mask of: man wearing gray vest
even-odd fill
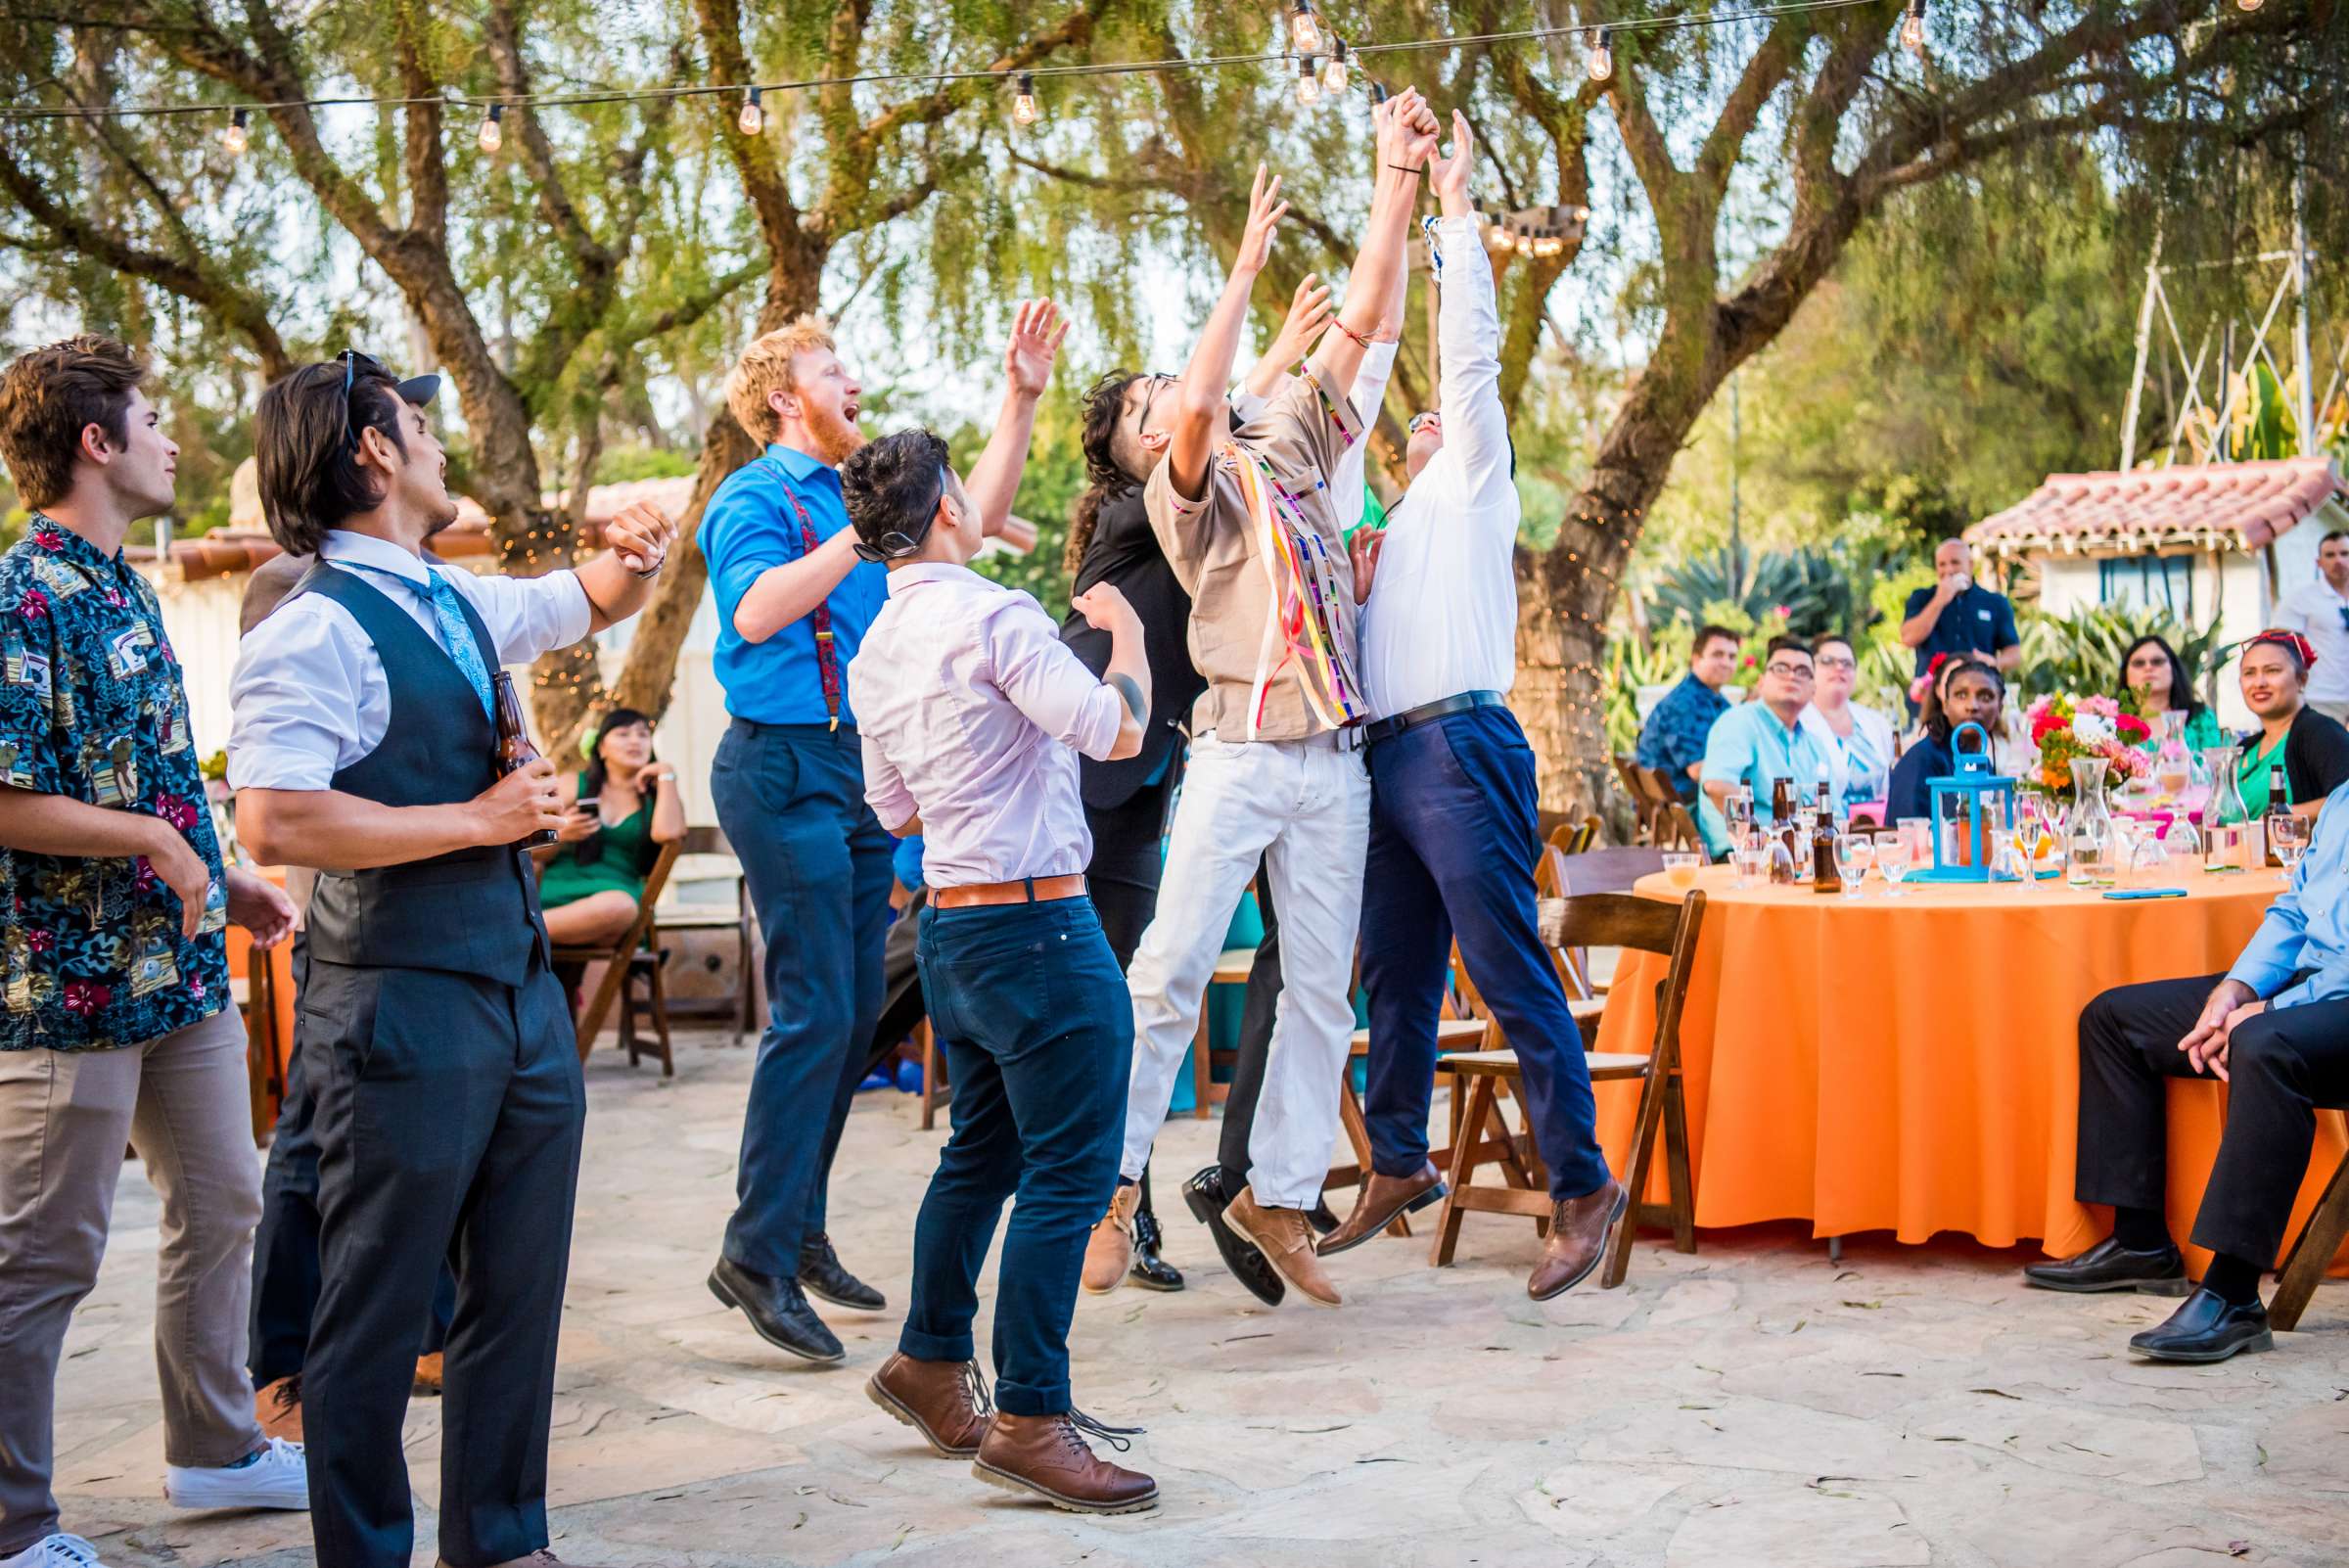
[[[243,841],[261,861],[322,867],[309,911],[301,1048],[315,1105],[322,1279],[302,1384],[314,1535],[320,1568],[406,1568],[414,1537],[400,1425],[439,1265],[454,1261],[458,1296],[446,1346],[439,1555],[448,1568],[489,1568],[544,1554],[546,1459],[557,1340],[583,1113],[583,1090],[563,991],[552,975],[533,871],[520,842],[558,818],[553,766],[541,759],[500,777],[489,671],[574,642],[640,609],[675,531],[657,510],[633,507],[606,526],[609,552],[579,568],[530,579],[474,576],[428,563],[424,543],[455,520],[441,446],[424,415],[438,378],[400,380],[354,351],[291,373],[264,392],[255,418],[256,464],[270,531],[287,551],[318,558],[294,595],[241,644],[228,770]]]

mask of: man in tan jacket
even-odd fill
[[[1351,990],[1370,795],[1357,735],[1366,713],[1357,671],[1356,614],[1375,553],[1374,538],[1350,555],[1331,480],[1341,454],[1364,433],[1349,396],[1369,343],[1391,336],[1396,323],[1381,320],[1403,267],[1418,175],[1435,144],[1436,123],[1417,94],[1407,90],[1376,109],[1379,165],[1369,220],[1343,309],[1317,351],[1251,421],[1230,429],[1225,398],[1250,296],[1285,206],[1260,166],[1240,253],[1182,377],[1134,381],[1112,451],[1142,486],[1152,528],[1193,604],[1188,629],[1190,656],[1209,686],[1193,711],[1191,752],[1155,915],[1128,969],[1136,1035],[1120,1184],[1103,1223],[1110,1239],[1128,1229],[1139,1176],[1168,1105],[1225,929],[1262,857],[1282,918],[1282,1000],[1251,1140],[1249,1182],[1222,1214],[1308,1301],[1334,1308],[1340,1299],[1314,1259],[1308,1212],[1316,1204],[1336,1131],[1337,1088],[1354,1024]]]

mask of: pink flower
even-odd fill
[[[30,950],[36,953],[45,953],[54,949],[56,945],[56,935],[54,931],[44,928],[33,928],[28,935],[28,944]]]
[[[170,794],[159,794],[154,803],[155,812],[184,833],[195,826],[196,811],[192,803]]]
[[[110,585],[104,589],[104,595],[110,606],[120,607],[124,605],[125,601],[118,589]]]
[[[85,1017],[108,1005],[112,999],[111,988],[89,982],[73,981],[68,983],[64,991],[64,1004],[69,1010]]]
[[[134,881],[134,889],[137,894],[144,895],[151,893],[157,884],[158,878],[149,860],[143,855],[135,858]]]
[[[62,550],[64,546],[63,532],[45,521],[35,526],[32,531],[32,537],[40,547],[54,552]]]
[[[26,620],[38,619],[47,615],[50,602],[45,592],[37,587],[27,587],[20,599],[19,614]]]
[[[206,989],[204,983],[200,977],[191,977],[188,983],[189,992],[193,998],[200,1001],[204,999],[206,994]]]

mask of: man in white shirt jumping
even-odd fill
[[[1439,342],[1441,414],[1415,417],[1405,460],[1411,483],[1390,519],[1362,618],[1362,676],[1374,717],[1366,731],[1372,806],[1362,922],[1362,973],[1371,1012],[1366,1106],[1373,1160],[1352,1215],[1317,1247],[1324,1258],[1371,1238],[1400,1215],[1441,1198],[1445,1187],[1428,1157],[1427,1127],[1436,1058],[1436,1026],[1452,942],[1521,1060],[1527,1117],[1548,1171],[1554,1222],[1527,1289],[1539,1301],[1568,1290],[1594,1268],[1627,1204],[1596,1141],[1593,1100],[1578,1032],[1557,975],[1538,935],[1532,875],[1538,852],[1535,758],[1504,699],[1514,677],[1517,614],[1512,553],[1520,515],[1507,427],[1497,389],[1499,336],[1492,272],[1467,188],[1474,148],[1465,119],[1454,113],[1451,156],[1427,161],[1442,216],[1430,226],[1441,303]]]

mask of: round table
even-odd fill
[[[2120,983],[2220,972],[2230,965],[2283,884],[2272,871],[2218,877],[2188,868],[2165,878],[2188,897],[2117,902],[2050,880],[2031,884],[1911,884],[1897,898],[1872,879],[1860,899],[1796,888],[1734,888],[1730,869],[1711,866],[1697,876],[1708,900],[1681,1037],[1697,1224],[1709,1227],[1806,1219],[1819,1237],[1885,1229],[1911,1243],[1951,1229],[2002,1248],[2030,1237],[2061,1257],[2098,1240],[2110,1218],[2073,1201],[2078,1014],[2096,993]],[[2223,1084],[2174,1080],[2169,1096],[2169,1206],[2175,1234],[2187,1235],[2224,1126]],[[1610,990],[1598,1049],[1644,1053],[1651,1043],[1664,958],[1626,951]],[[2342,1113],[2322,1111],[2310,1174],[2296,1201],[2291,1235],[2312,1209],[2345,1148]],[[1599,1085],[1599,1132],[1619,1173],[1632,1129],[1635,1084]],[[1659,874],[1635,885],[1642,897],[1681,898]],[[1661,1157],[1650,1197],[1663,1197]]]

